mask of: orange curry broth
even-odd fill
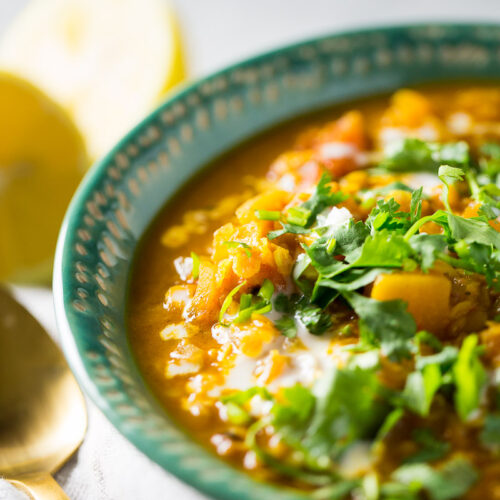
[[[152,391],[168,411],[194,437],[234,464],[249,469],[259,478],[281,481],[261,464],[248,458],[242,429],[221,420],[220,409],[208,395],[210,388],[225,381],[221,371],[222,346],[212,337],[212,329],[226,294],[245,278],[247,290],[268,278],[279,288],[286,286],[286,273],[297,254],[296,242],[284,244],[289,253],[272,269],[262,264],[255,275],[245,268],[215,297],[203,296],[197,311],[190,311],[197,330],[177,339],[161,333],[169,325],[184,323],[181,309],[173,303],[171,287],[181,287],[182,293],[196,294],[196,280],[180,278],[173,261],[196,252],[204,260],[219,248],[227,254],[245,256],[245,248],[223,249],[219,240],[229,240],[234,228],[220,230],[214,241],[214,232],[235,218],[235,212],[246,200],[277,187],[273,184],[292,172],[295,176],[295,191],[306,190],[318,181],[318,171],[309,167],[297,174],[301,166],[311,161],[311,151],[330,141],[351,141],[359,152],[369,152],[376,160],[384,128],[401,128],[409,134],[440,141],[465,139],[474,147],[486,139],[500,139],[500,87],[463,85],[425,87],[417,91],[400,91],[392,97],[377,97],[303,117],[266,132],[224,156],[185,187],[162,211],[144,237],[136,256],[130,286],[128,320],[130,341],[140,369]],[[500,362],[500,329],[495,323],[488,329],[486,322],[499,312],[500,301],[488,291],[482,277],[468,277],[449,269],[437,269],[434,288],[451,286],[449,304],[444,304],[451,319],[441,324],[443,313],[428,300],[423,313],[417,304],[409,307],[420,328],[427,328],[430,320],[443,341],[459,345],[465,334],[481,329],[488,361],[494,366]],[[461,450],[481,471],[481,479],[466,496],[470,499],[500,499],[500,461],[477,445],[477,429],[463,425],[444,398],[437,396],[426,425],[448,440],[454,450]],[[380,447],[376,469],[384,478],[416,449],[410,431],[423,421],[413,415],[405,419]],[[369,179],[352,157],[332,159],[327,168],[343,191],[350,193],[391,183],[397,178],[389,174]],[[168,365],[181,343],[202,366],[182,375],[168,375]],[[239,345],[251,355],[258,354],[274,325],[262,317],[247,341]],[[401,388],[411,367],[385,361],[379,378],[390,387]],[[477,207],[453,188],[449,200],[454,211],[466,217],[477,215]],[[250,205],[249,218],[256,208],[281,210],[294,196],[279,201],[274,194],[266,206]],[[440,187],[424,204],[423,211],[429,214],[442,207]],[[275,379],[283,364],[277,353],[268,368],[266,383]],[[342,326],[352,323],[350,339],[357,337],[357,330],[353,315],[339,310]],[[359,219],[365,218],[370,210],[348,201],[343,204]],[[389,194],[405,208],[409,203],[409,193],[395,191]],[[384,287],[377,284],[366,293],[378,293],[384,300]],[[258,231],[271,231],[274,223],[268,221],[265,228],[256,226]],[[424,230],[430,233],[439,231],[432,224]],[[199,372],[211,383],[199,382]],[[208,261],[206,265],[217,268],[218,262]],[[448,277],[442,284],[443,272]]]

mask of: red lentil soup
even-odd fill
[[[131,280],[128,319],[131,345],[145,379],[164,406],[196,438],[220,456],[258,478],[313,492],[316,499],[500,499],[500,305],[500,87],[467,84],[396,91],[392,96],[363,101],[295,121],[268,132],[228,154],[190,184],[162,212],[140,245]]]

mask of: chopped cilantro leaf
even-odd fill
[[[380,427],[377,433],[375,440],[377,442],[383,440],[397,424],[401,420],[404,415],[404,409],[400,407],[393,410],[388,414],[383,423]]]
[[[492,159],[499,160],[500,158],[500,143],[488,142],[481,145],[480,152],[483,155],[491,158]]]
[[[422,462],[429,462],[441,459],[450,451],[450,444],[447,442],[439,440],[430,429],[424,428],[418,428],[413,431],[412,436],[415,443],[419,445],[419,450],[405,459],[403,463],[412,464]]]
[[[400,210],[400,205],[392,198],[386,201],[384,200],[378,200],[376,205],[372,210],[367,219],[367,225],[371,228],[372,232],[379,231],[385,229],[395,232],[403,233],[410,227],[411,223],[410,214]]]
[[[456,241],[463,240],[467,243],[477,243],[494,246],[496,249],[500,249],[500,233],[494,229],[485,221],[478,219],[469,219],[452,214],[448,214],[448,223],[451,235]]]
[[[330,314],[326,311],[322,310],[322,308],[313,304],[309,304],[304,301],[298,301],[296,308],[296,316],[312,335],[320,335],[330,328],[332,325],[332,320]]]
[[[274,309],[278,312],[289,314],[294,314],[295,310],[295,302],[299,299],[298,295],[288,296],[282,293],[279,293],[274,300]]]
[[[364,242],[370,232],[367,226],[361,221],[356,222],[351,218],[346,225],[343,225],[335,229],[332,234],[336,241],[335,253],[339,255],[344,255],[349,260],[349,255],[356,251]]]
[[[412,252],[411,246],[405,240],[402,235],[384,230],[376,233],[372,236],[367,237],[361,249],[359,256],[350,265],[354,267],[378,267],[383,268],[402,267],[404,261],[409,257]]]
[[[396,181],[379,188],[369,189],[371,190],[362,191],[363,198],[373,197],[381,195],[385,195],[392,192],[397,190],[400,191],[413,192],[412,188],[400,181]]]
[[[404,465],[396,470],[393,474],[393,478],[401,483],[411,486],[416,490],[424,489],[431,500],[452,500],[460,498],[465,494],[476,481],[478,476],[475,470],[468,461],[463,458],[458,457],[447,462],[441,467],[436,469],[427,464],[412,464]]]
[[[422,271],[426,272],[433,267],[435,261],[445,250],[447,246],[447,241],[445,235],[437,234],[427,234],[423,233],[412,236],[408,241],[413,250],[416,252]]]
[[[414,138],[403,138],[405,139],[391,141],[386,147],[384,153],[384,159],[380,166],[388,170],[401,172],[410,171],[430,171],[434,169],[436,164],[432,157],[432,153],[427,143],[421,140]]]
[[[406,303],[401,300],[378,301],[353,292],[343,292],[342,294],[353,308],[360,318],[361,331],[365,340],[381,347],[383,354],[392,358],[398,359],[409,356],[411,348],[409,341],[416,333],[416,325],[412,315],[408,312]]]
[[[284,316],[279,319],[274,321],[274,324],[279,331],[286,337],[292,339],[297,336],[297,330],[296,326],[295,321],[292,316]]]
[[[486,381],[486,372],[480,360],[477,347],[478,339],[477,335],[469,335],[463,342],[458,355],[458,358],[453,368],[454,381],[456,386],[455,399],[455,405],[457,412],[462,420],[467,420],[478,407],[483,387]]]
[[[268,239],[274,239],[286,233],[301,234],[306,234],[315,222],[317,217],[322,211],[339,203],[345,200],[347,197],[343,192],[332,192],[330,185],[331,178],[328,174],[324,173],[316,186],[315,190],[309,199],[298,206],[289,208],[286,214],[286,222],[281,223],[284,228],[268,233]]]
[[[440,340],[431,333],[427,331],[423,330],[418,332],[415,336],[415,341],[419,349],[421,344],[425,344],[427,345],[436,351],[439,351],[443,349],[443,345]]]
[[[319,287],[324,287],[331,288],[338,291],[355,291],[373,282],[380,274],[389,272],[383,268],[374,268],[362,269],[353,269],[341,275],[338,280],[330,279],[320,279],[317,283]]]
[[[463,141],[457,141],[459,142],[441,144],[431,143],[430,147],[433,151],[432,155],[436,162],[443,164],[449,164],[457,166],[467,166],[470,160],[469,151],[469,145]]]
[[[326,486],[311,493],[311,498],[314,500],[344,500],[346,496],[358,487],[359,487],[359,480],[355,479],[348,479],[339,481],[332,485]]]
[[[340,369],[334,368],[325,376],[319,380],[314,392],[317,398],[315,412],[306,433],[306,441],[316,445],[321,448],[326,444],[342,439],[350,440],[367,437],[381,424],[385,417],[387,410],[379,395],[380,385],[374,370],[356,367],[352,369]],[[338,425],[332,425],[335,421]]]
[[[417,370],[423,370],[426,366],[431,365],[436,365],[440,367],[443,373],[444,372],[451,368],[455,362],[458,356],[458,350],[455,346],[448,345],[443,348],[438,353],[425,356],[416,356],[415,365]]]
[[[453,143],[442,144],[427,142],[414,138],[406,138],[390,142],[383,153],[385,157],[380,166],[388,170],[397,172],[420,171],[437,171],[438,167],[443,163],[457,166],[463,166],[468,164],[469,160],[469,148],[468,144],[462,141]]]
[[[345,268],[345,265],[334,257],[328,250],[328,241],[324,239],[315,242],[309,247],[305,247],[305,251],[311,263],[318,273],[324,276],[331,276],[336,274],[340,271]]]
[[[409,409],[422,416],[427,416],[429,412],[434,395],[441,385],[442,381],[441,372],[437,364],[427,364],[422,370],[413,372],[408,375],[403,395],[404,400]]]
[[[283,402],[275,404],[271,411],[273,418],[273,425],[280,427],[292,424],[296,425],[297,423],[301,424],[305,423],[312,413],[315,403],[315,399],[310,390],[301,385],[297,384],[293,386],[283,389],[281,396],[282,396]]]
[[[500,446],[500,414],[490,414],[485,417],[484,427],[481,432],[480,437],[482,442],[484,446],[497,450]]]
[[[277,238],[283,235],[288,233],[297,234],[306,234],[310,231],[304,227],[287,223],[282,223],[283,228],[281,229],[269,232],[267,236],[270,240]]]
[[[275,323],[277,327],[284,335],[289,334],[295,335],[292,329],[292,321],[295,316],[311,334],[320,335],[330,328],[332,324],[331,316],[328,311],[310,302],[307,297],[294,294],[290,296],[279,294],[274,301],[274,307],[277,312],[284,313],[285,316],[280,319]],[[284,319],[287,315],[290,319]]]

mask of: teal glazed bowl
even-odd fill
[[[83,388],[120,432],[154,461],[189,484],[215,498],[247,500],[288,500],[306,498],[304,494],[284,488],[261,483],[220,460],[193,440],[171,420],[148,389],[137,368],[128,342],[125,312],[131,263],[140,239],[158,212],[182,185],[215,158],[258,132],[302,113],[354,99],[394,90],[398,87],[445,80],[496,79],[500,76],[500,26],[443,24],[390,27],[340,33],[315,39],[276,50],[232,66],[187,87],[169,99],[134,129],[106,156],[90,170],[72,200],[60,233],[55,263],[54,280],[55,307],[64,350],[72,369]]]

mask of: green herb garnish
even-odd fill
[[[198,255],[194,252],[191,252],[190,257],[191,255],[192,263],[192,270],[191,275],[192,273],[192,278],[196,280],[199,276],[200,264],[200,259]]]

